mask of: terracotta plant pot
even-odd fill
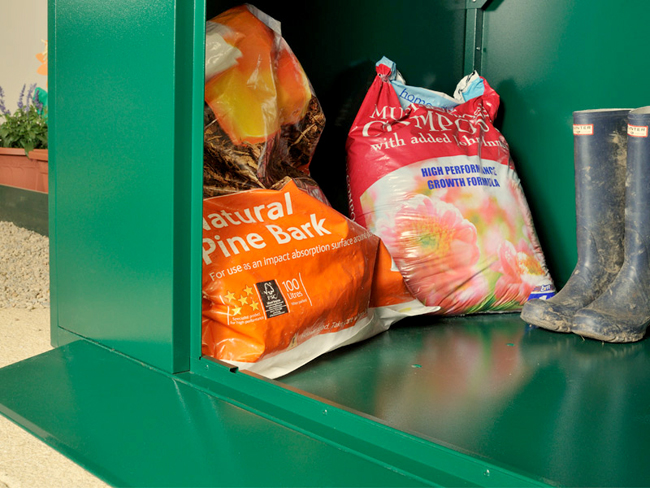
[[[33,158],[28,157],[23,149],[13,148],[0,148],[0,185],[10,186],[35,191],[47,192],[47,178],[43,179],[42,172],[39,168],[39,163],[47,165],[47,150],[36,150],[31,152],[30,155],[36,153]],[[47,176],[47,168],[45,168],[45,173]]]
[[[36,190],[48,193],[48,149],[35,149],[29,153],[29,157],[32,161],[36,161],[39,173],[38,182]]]

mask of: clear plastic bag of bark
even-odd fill
[[[319,102],[303,69],[281,34],[280,23],[249,4],[227,10],[206,23],[206,53],[204,135],[204,198],[257,189],[280,189],[291,179],[300,188],[327,204],[327,199],[309,173],[309,165],[324,126],[325,118]]]

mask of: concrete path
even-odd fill
[[[0,416],[0,488],[99,488],[107,485],[71,461],[4,417]],[[26,310],[22,309],[0,309],[0,367],[37,355],[51,349],[49,341],[49,309]]]

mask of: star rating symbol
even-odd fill
[[[228,291],[224,296],[223,294],[224,305],[228,305],[232,317],[233,316],[242,316],[251,313],[244,310],[246,305],[250,306],[253,311],[259,311],[260,307],[260,303],[255,301],[254,293],[254,289],[250,286],[247,285],[242,291],[238,299],[232,291]]]

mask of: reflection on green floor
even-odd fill
[[[312,365],[284,378],[284,383],[379,418],[396,428],[413,432],[497,463],[508,465],[563,485],[580,486],[646,486],[650,480],[650,466],[645,461],[645,454],[650,446],[650,341],[633,344],[607,344],[586,340],[574,335],[557,334],[527,327],[515,313],[507,315],[446,319],[423,318],[406,322],[366,343],[347,348],[321,358]]]

